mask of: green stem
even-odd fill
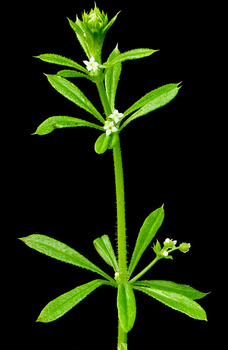
[[[120,322],[118,322],[118,346],[117,350],[127,350],[127,334],[122,328],[120,324]]]
[[[117,227],[118,249],[118,254],[119,276],[121,284],[127,282],[127,257],[126,238],[126,234],[125,211],[125,204],[124,185],[124,181],[122,161],[120,141],[118,137],[118,141],[113,150],[114,165],[115,177],[116,193],[117,211]]]
[[[118,256],[119,278],[120,282],[118,283],[123,283],[127,281],[127,259],[126,236],[125,208],[124,182],[123,169],[121,152],[120,141],[118,136],[118,141],[113,150],[114,166],[115,178],[116,192],[117,214],[117,226],[118,248]],[[118,350],[127,350],[127,334],[122,328],[119,320],[118,325]]]
[[[118,253],[119,283],[127,283],[127,258],[126,235],[125,210],[124,180],[122,160],[121,150],[120,143],[119,134],[118,136],[118,140],[116,144],[113,149],[114,168],[115,178],[116,195],[117,211],[117,227],[118,249]],[[105,89],[104,84],[102,80],[96,82],[96,83],[104,110],[107,117],[112,113]],[[118,350],[127,350],[127,334],[122,328],[118,320]]]
[[[138,274],[128,282],[131,283],[132,283],[139,279],[142,275],[143,275],[159,260],[160,260],[160,257],[157,256],[153,261]]]
[[[113,113],[112,112],[110,106],[105,89],[103,82],[104,81],[97,81],[97,83],[96,83],[100,98],[105,112],[106,117]]]

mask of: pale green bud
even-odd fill
[[[78,39],[84,50],[86,54],[89,59],[93,56],[98,63],[100,63],[100,56],[103,43],[106,34],[108,30],[116,20],[118,14],[110,21],[108,21],[108,16],[104,12],[99,10],[95,3],[94,9],[91,9],[89,13],[84,12],[82,15],[82,21],[77,17],[76,23],[69,22],[71,26],[76,33]]]
[[[119,282],[120,284],[120,277],[119,272],[115,272],[115,274],[114,278],[118,284]]]
[[[187,253],[189,250],[191,246],[191,244],[190,243],[186,243],[184,242],[179,245],[179,250],[184,253]]]

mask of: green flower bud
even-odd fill
[[[179,250],[184,253],[187,253],[189,250],[191,246],[191,244],[189,243],[184,243],[186,242],[182,243],[179,245]]]
[[[77,17],[76,23],[70,21],[71,26],[76,33],[78,39],[88,58],[94,57],[96,62],[101,63],[101,51],[103,44],[105,36],[108,30],[116,20],[118,13],[109,23],[107,14],[105,14],[103,10],[102,13],[96,5],[93,10],[92,8],[89,13],[84,12],[82,16],[82,21]]]
[[[102,14],[95,4],[95,8],[90,10],[90,12],[88,15],[85,11],[84,14],[82,16],[83,24],[86,25],[89,30],[93,33],[97,33],[101,31],[102,31],[103,27],[104,29],[108,23],[108,18],[106,14],[102,11]]]
[[[119,285],[120,282],[120,277],[119,272],[115,272],[115,277],[114,278]]]

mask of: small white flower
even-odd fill
[[[123,118],[124,114],[117,112],[119,111],[115,109],[111,115],[110,114],[109,118],[114,120],[116,124]]]
[[[93,56],[90,59],[90,61],[84,60],[83,62],[86,66],[87,70],[90,71],[96,72],[98,70],[99,64],[100,63],[95,62],[95,60]]]
[[[164,240],[164,245],[169,248],[174,248],[176,246],[177,242],[177,240],[173,240],[173,239],[166,238],[165,242]]]
[[[166,257],[168,256],[168,251],[164,250],[166,251],[163,251],[162,255]]]
[[[105,121],[104,129],[106,130],[106,135],[109,136],[112,132],[116,132],[119,130],[114,126],[114,122],[112,121]]]

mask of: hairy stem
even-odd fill
[[[118,322],[118,346],[117,350],[127,350],[127,334],[122,328],[120,324],[120,322]]]
[[[100,98],[105,112],[106,117],[107,117],[112,113],[109,102],[108,101],[107,95],[105,89],[103,81],[99,81],[96,83]]]
[[[114,168],[115,178],[116,195],[117,211],[117,229],[118,247],[118,251],[119,283],[125,283],[127,280],[127,259],[126,236],[125,209],[125,204],[124,181],[123,168],[121,151],[119,135],[118,137],[118,141],[113,149]],[[106,116],[107,117],[112,113],[105,89],[103,81],[97,81],[97,87]],[[122,328],[118,320],[118,350],[127,350],[127,334]]]
[[[115,176],[116,193],[117,213],[117,225],[118,247],[118,257],[119,275],[120,283],[123,283],[127,281],[127,259],[126,236],[125,208],[124,180],[120,141],[118,137],[118,141],[116,145],[113,149],[114,168]],[[127,334],[122,328],[119,320],[118,325],[118,350],[127,350]]]
[[[117,211],[117,226],[118,248],[118,255],[119,273],[120,281],[123,283],[127,281],[127,259],[126,238],[126,234],[125,211],[125,205],[124,182],[123,169],[122,160],[120,144],[119,138],[116,145],[113,149],[114,166],[115,176],[116,193]]]

